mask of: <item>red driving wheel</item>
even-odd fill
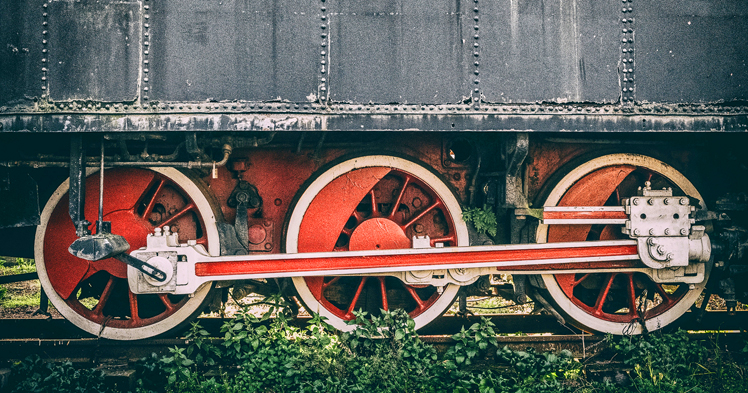
[[[433,245],[440,242],[447,247],[467,243],[467,233],[457,201],[445,185],[432,173],[418,164],[397,157],[385,156],[367,156],[345,162],[321,174],[302,195],[291,216],[286,244],[289,252],[321,252],[411,248],[413,236],[429,236]],[[441,314],[452,303],[458,287],[451,285],[441,288],[428,285],[408,285],[394,277],[374,276],[324,276],[293,279],[301,299],[308,309],[326,316],[332,325],[343,330],[351,329],[346,323],[354,318],[353,311],[360,309],[376,315],[381,310],[404,309],[421,327]]]
[[[198,313],[210,290],[210,286],[201,287],[194,296],[161,294],[155,295],[135,295],[129,290],[126,265],[113,258],[91,262],[73,256],[66,250],[76,238],[75,229],[68,213],[68,182],[61,185],[45,207],[36,238],[36,261],[41,283],[56,309],[69,320],[84,330],[107,338],[124,339],[138,339],[154,336],[173,329]],[[123,236],[131,246],[129,251],[146,246],[146,236],[156,228],[170,226],[173,231],[178,232],[180,241],[195,240],[213,253],[217,253],[218,237],[211,205],[192,180],[177,170],[170,168],[154,169],[113,169],[105,171],[104,198],[104,220],[112,222],[112,232]],[[98,175],[86,179],[86,220],[95,222],[98,212]]]
[[[543,280],[552,299],[559,309],[570,317],[573,323],[586,330],[617,334],[639,333],[645,330],[656,330],[671,323],[686,311],[694,302],[703,289],[704,283],[695,286],[691,289],[688,284],[677,283],[669,284],[656,283],[648,275],[638,272],[612,272],[545,275]],[[694,187],[682,174],[658,160],[649,157],[626,154],[618,154],[599,158],[587,163],[573,171],[558,184],[544,206],[620,206],[622,199],[636,195],[638,187],[649,181],[655,189],[672,187],[674,195],[686,195],[701,199]],[[624,239],[620,225],[554,225],[539,228],[539,242],[565,242]]]

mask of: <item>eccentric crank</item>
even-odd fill
[[[544,224],[624,224],[623,231],[632,239],[622,240],[537,244],[458,247],[441,247],[426,237],[414,237],[412,249],[393,249],[383,250],[264,255],[210,256],[203,247],[192,242],[180,244],[176,233],[170,233],[168,228],[147,236],[147,247],[132,252],[132,256],[166,273],[167,279],[159,282],[128,265],[129,288],[135,293],[157,293],[190,294],[205,282],[268,278],[334,275],[386,275],[398,277],[407,284],[427,284],[439,287],[451,283],[467,285],[483,275],[504,272],[519,274],[551,274],[573,272],[633,271],[648,274],[656,282],[698,283],[704,280],[705,264],[710,259],[711,245],[703,226],[691,226],[695,222],[688,216],[693,209],[687,197],[673,197],[671,189],[652,191],[647,184],[637,196],[626,200],[623,207],[555,207],[536,212]]]

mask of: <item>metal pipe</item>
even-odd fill
[[[223,156],[221,160],[217,162],[190,161],[188,162],[158,162],[126,161],[120,162],[114,161],[106,163],[110,167],[167,167],[190,168],[209,168],[225,166],[229,159],[233,151],[232,146],[226,143],[223,147]],[[69,163],[60,161],[5,161],[0,163],[0,167],[12,168],[15,167],[29,167],[33,168],[52,167],[69,167]],[[88,167],[98,167],[100,163],[86,160],[85,165]]]

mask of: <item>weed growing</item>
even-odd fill
[[[214,339],[195,322],[187,334],[190,346],[171,349],[167,356],[152,356],[139,361],[136,366],[139,377],[135,391],[139,393],[172,392],[230,393],[237,392],[477,392],[481,393],[576,392],[584,393],[725,392],[748,392],[745,375],[748,346],[742,353],[734,354],[723,351],[718,343],[706,346],[701,342],[693,341],[682,331],[670,334],[656,333],[639,337],[609,338],[617,359],[626,371],[618,382],[592,381],[585,377],[585,367],[568,352],[540,353],[533,350],[515,351],[499,345],[492,322],[487,319],[463,329],[452,337],[456,344],[443,354],[416,335],[413,322],[404,311],[383,312],[377,317],[362,312],[354,313],[356,328],[349,332],[336,332],[316,314],[303,329],[292,326],[282,298],[273,297],[262,302],[270,308],[264,315],[258,317],[245,308],[221,327],[221,339]],[[13,391],[43,391],[58,392],[105,391],[98,372],[91,370],[75,370],[70,364],[46,364],[34,357],[14,366],[12,374]],[[79,387],[66,382],[80,379]]]

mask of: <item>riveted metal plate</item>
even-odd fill
[[[139,71],[140,33],[140,1],[105,0],[80,2],[68,1],[50,1],[48,8],[48,28],[44,37],[48,37],[49,94],[52,100],[128,101],[136,99]]]
[[[636,24],[637,100],[648,102],[710,102],[748,99],[748,23],[748,8],[744,0],[730,0],[705,2],[697,0],[662,0],[636,4],[637,19]]]
[[[25,0],[0,0],[0,106],[8,104],[31,103],[31,98],[40,96],[42,92],[42,46],[43,16],[44,10],[39,1]]]
[[[459,1],[399,0],[376,0],[349,2],[330,2],[331,12],[330,92],[333,101],[360,103],[455,103],[470,95],[470,86],[463,86],[467,66],[464,62],[463,47],[472,46],[472,38],[463,44],[460,27],[462,7],[472,7],[472,2]]]
[[[567,102],[616,102],[619,98],[618,71],[619,51],[619,2],[613,1],[585,0],[571,1],[553,0],[549,1],[481,0],[479,7],[481,59],[481,90],[488,102],[533,102],[544,101]],[[472,29],[475,15],[465,13],[463,25]],[[471,56],[472,51],[465,48],[466,53]]]
[[[256,0],[169,0],[152,2],[149,21],[152,32],[149,53],[150,100],[171,101],[274,100],[306,101],[309,95],[317,92],[318,54],[321,39],[319,33],[319,0],[280,0],[271,2]]]

